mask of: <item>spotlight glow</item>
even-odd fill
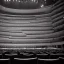
[[[12,0],[8,0],[10,1]]]
[[[19,0],[18,0],[18,2],[22,2]]]
[[[6,1],[8,2],[9,0]]]
[[[30,0],[35,3],[39,1],[37,0]]]
[[[16,0],[12,0],[14,1]]]
[[[42,3],[41,8],[45,6],[43,5]]]
[[[16,0],[15,0],[16,2],[18,1]]]

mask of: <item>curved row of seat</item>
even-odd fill
[[[15,58],[11,61],[10,59],[0,59],[0,63],[3,64],[22,64],[20,63],[25,64],[52,64],[50,63],[55,64],[61,64],[62,61],[62,64],[64,63],[63,60],[64,62],[64,58],[58,59],[38,59],[38,60],[35,58],[31,58],[27,59],[29,58],[25,59],[19,58]]]
[[[40,50],[42,51],[38,50],[40,51],[22,51],[24,52],[18,51],[13,52],[15,51],[7,51],[9,52],[5,51],[1,52],[0,54],[0,58],[36,58],[34,57],[45,59],[55,59],[60,57],[64,57],[64,54],[62,50],[55,50],[57,51],[53,50],[54,51],[50,50]]]
[[[51,55],[51,59],[50,57],[49,59],[47,54],[37,54],[38,58],[37,57],[33,57],[33,55],[31,54],[28,55],[26,52],[23,57],[22,52],[19,57],[17,54],[6,54],[2,57],[4,58],[0,58],[0,63],[3,64],[19,64],[17,63],[22,64],[20,63],[25,64],[43,64],[41,63],[46,64],[52,64],[50,63],[54,64],[58,64],[56,63],[61,64],[62,61],[63,63],[62,64],[64,63],[64,58],[63,58],[64,55],[61,55],[62,57],[59,57],[58,53],[57,55],[53,54]],[[1,55],[0,54],[0,56],[1,56]]]
[[[37,43],[35,44],[42,43],[49,43],[53,42],[53,37],[54,37],[52,24],[50,15],[51,11],[50,13],[52,5],[48,6],[43,7],[45,8],[39,9],[32,9],[31,12],[29,9],[28,12],[30,11],[30,12],[31,14],[33,10],[34,14],[29,15],[27,14],[24,15],[20,14],[22,15],[14,14],[16,15],[12,14],[0,13],[0,44],[6,43],[5,44],[7,43],[12,44],[10,43],[17,44],[30,44],[35,43],[33,44]],[[39,10],[43,13],[41,14],[35,14],[35,12],[39,12],[38,13],[40,12],[36,10]],[[23,13],[27,10],[23,10],[25,11],[18,9],[15,11],[18,12],[17,10],[18,10],[23,11]],[[5,9],[8,11],[10,9],[9,7],[9,9],[7,8]],[[2,9],[4,9],[3,6]],[[15,9],[11,9],[13,10]],[[49,8],[49,12],[48,10]],[[9,11],[10,12],[12,10]]]
[[[51,45],[60,45],[60,44],[62,45],[64,41],[64,16],[63,18],[64,14],[63,15],[64,11],[64,8],[63,10],[64,4],[63,6],[64,2],[63,0],[59,1],[61,0],[58,0],[55,4],[48,6],[45,7],[41,9],[32,9],[32,11],[28,10],[29,13],[34,13],[29,15],[28,13],[23,15],[21,14],[10,14],[11,11],[10,8],[2,7],[0,10],[2,11],[9,12],[8,14],[6,13],[0,12],[0,45],[1,43],[0,47],[6,48],[10,48],[13,47],[11,48],[15,47],[13,48],[19,47],[19,48],[23,46],[23,44],[27,47],[28,44],[28,48],[29,47],[28,43],[29,44],[32,46],[36,46],[34,47],[39,46],[43,46],[47,44],[47,46],[49,45],[53,46]],[[26,11],[26,10],[20,10],[20,12],[18,11],[18,9],[14,11],[11,12],[14,13],[14,12],[17,13],[21,13],[21,11]],[[4,10],[2,9],[6,9],[6,11]],[[43,12],[40,14],[38,13]],[[35,13],[37,12],[38,14]],[[32,43],[33,45],[31,45]],[[40,11],[37,11],[38,10]]]
[[[52,18],[52,25],[53,25],[54,33],[56,33],[62,31],[64,32],[64,10],[63,7],[64,7],[64,1],[62,0],[61,1],[59,0],[58,2],[53,5],[53,7],[52,7],[52,13],[51,14],[52,15],[51,18]],[[58,41],[61,43],[61,41],[64,41],[64,33],[62,33],[63,35],[61,35],[61,39],[60,36],[56,37],[56,39],[60,38]],[[54,39],[55,40],[55,38]],[[61,33],[60,33],[61,34]]]

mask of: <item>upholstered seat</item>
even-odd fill
[[[47,59],[49,58],[48,55],[49,54],[37,54],[37,56],[38,58]]]
[[[18,55],[16,54],[5,54],[5,56],[4,54],[5,58],[15,58],[16,56],[16,59]]]
[[[20,53],[18,56],[18,58],[32,58],[37,57],[33,54],[25,53]]]
[[[13,64],[37,64],[37,58],[23,58],[25,59],[19,58],[14,58]]]
[[[57,54],[50,54],[50,58],[53,59],[61,57],[64,57],[64,54],[59,54],[61,53]]]
[[[59,59],[38,59],[38,64],[58,64],[59,63]]]
[[[10,64],[10,59],[0,59],[0,64]]]
[[[59,57],[59,64],[62,64],[60,63],[64,64],[64,57]]]
[[[53,59],[59,58],[59,55],[57,54],[50,54],[50,58]]]

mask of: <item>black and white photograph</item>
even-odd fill
[[[64,64],[64,0],[0,0],[0,64]]]

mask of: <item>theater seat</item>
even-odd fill
[[[24,57],[27,58],[34,58],[36,56],[33,54],[25,54]]]
[[[25,58],[25,55],[29,54],[27,53],[21,52],[23,53],[19,53],[18,58]]]
[[[57,54],[50,54],[50,58],[53,59],[61,57],[64,57],[64,54],[59,53]]]
[[[10,64],[10,59],[0,59],[0,64]]]
[[[7,51],[3,51],[3,54],[9,54],[11,53]]]
[[[20,53],[18,56],[18,58],[35,58],[37,56],[35,54],[29,53]]]
[[[2,54],[0,54],[0,59],[2,59]]]
[[[64,64],[64,57],[59,57],[59,64],[62,64],[60,63]]]
[[[38,64],[59,64],[59,59],[38,59]]]
[[[37,64],[37,58],[14,58],[13,63],[14,64]]]
[[[48,54],[37,54],[37,57],[43,59],[48,59],[48,57],[49,59]]]
[[[4,58],[10,58],[10,59],[14,58],[18,56],[17,54],[6,54],[5,53]]]
[[[7,58],[5,59],[9,58],[10,60],[10,64],[12,64],[14,58],[17,58],[19,56],[16,54],[5,54],[3,58]]]
[[[50,54],[50,58],[53,59],[59,58],[59,54]]]

